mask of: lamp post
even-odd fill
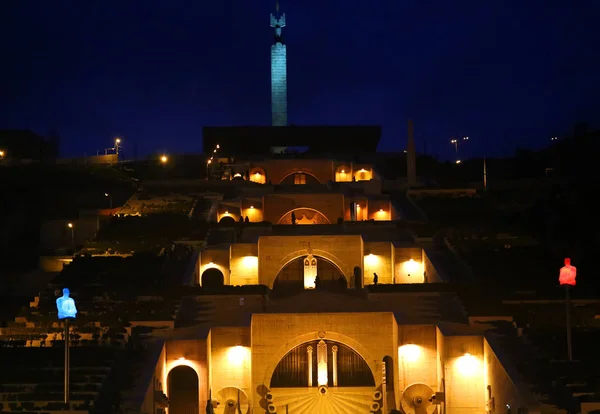
[[[118,156],[119,152],[121,145],[121,138],[117,137],[115,139],[115,151]]]
[[[561,286],[564,286],[565,290],[566,306],[566,316],[567,338],[567,352],[568,360],[572,362],[572,342],[571,329],[570,306],[570,288],[576,286],[576,267],[572,266],[571,263],[570,258],[565,258],[564,261],[565,266],[560,269],[559,280]]]
[[[74,232],[74,224],[71,222],[70,221],[67,225],[68,227],[71,231],[71,245],[73,253],[73,255],[75,255],[75,251]]]
[[[58,320],[64,320],[64,325],[65,329],[64,336],[65,347],[64,358],[64,402],[66,410],[70,410],[69,403],[69,380],[70,368],[69,327],[69,319],[75,319],[77,312],[74,300],[68,296],[71,294],[68,288],[63,288],[63,295],[56,300],[56,304],[58,313]]]
[[[210,166],[212,162],[212,158],[207,161],[206,170],[206,178],[208,181],[209,177]]]
[[[104,193],[104,196],[108,198],[109,202],[109,209],[112,209],[113,208],[112,199],[112,195],[108,193]]]

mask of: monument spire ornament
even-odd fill
[[[287,126],[287,50],[283,39],[282,30],[286,25],[286,18],[285,13],[280,14],[279,0],[277,0],[275,7],[276,14],[270,14],[270,25],[274,30],[274,43],[271,47],[271,92],[272,126]]]

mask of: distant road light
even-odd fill
[[[461,160],[456,160],[456,164],[461,164]]]
[[[169,158],[165,155],[162,155],[160,158],[160,162],[164,164],[167,163],[168,159]]]
[[[558,140],[558,137],[552,137],[551,140],[553,141]]]

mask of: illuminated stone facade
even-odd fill
[[[330,413],[388,413],[394,409],[413,414],[415,407],[422,407],[424,413],[484,413],[492,404],[503,407],[508,403],[516,407],[523,403],[516,388],[483,335],[464,336],[445,333],[436,325],[403,325],[398,323],[393,313],[385,312],[354,313],[254,314],[248,327],[212,328],[206,340],[171,340],[166,342],[155,369],[155,376],[168,385],[171,370],[178,366],[189,366],[197,373],[199,406],[203,410],[210,396],[218,413],[291,413],[295,414]],[[168,395],[173,390],[162,389]]]
[[[202,251],[198,265],[199,285],[204,284],[203,276],[207,271],[216,269],[223,274],[223,282],[227,285],[253,285],[260,284],[273,288],[278,277],[296,260],[304,258],[311,254],[321,262],[325,262],[338,272],[328,279],[342,276],[350,288],[360,287],[374,283],[374,274],[378,276],[378,283],[382,284],[431,283],[440,281],[436,270],[428,259],[425,250],[419,247],[396,247],[390,242],[364,242],[360,235],[333,235],[327,236],[314,235],[310,236],[261,236],[257,243],[238,243],[210,247]],[[298,282],[302,278],[298,274]]]

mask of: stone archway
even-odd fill
[[[279,220],[277,224],[296,224],[300,225],[321,224],[331,224],[330,220],[322,213],[316,209],[301,207],[289,211],[282,216]],[[293,223],[292,216],[295,218],[295,223]]]
[[[314,174],[305,170],[293,170],[283,174],[283,178],[281,179],[280,184],[288,184],[286,183],[293,184],[294,182],[294,177],[296,174],[305,176],[305,180],[304,184],[321,184],[321,183],[317,176]]]
[[[221,270],[216,268],[212,267],[207,269],[202,273],[201,278],[201,286],[208,289],[218,289],[224,287],[224,276]]]
[[[346,279],[347,286],[352,287],[352,281],[344,270],[345,267],[339,258],[328,252],[317,249],[311,249],[311,253],[316,257],[325,260],[337,268],[342,276]],[[273,289],[276,280],[282,270],[293,261],[307,256],[307,250],[299,250],[285,256],[280,263],[282,263],[277,272],[272,279],[267,282],[270,289]]]
[[[306,289],[305,282],[305,273],[304,263],[308,256],[306,255],[297,257],[291,260],[281,268],[274,279],[272,288],[274,293],[297,292]],[[342,270],[337,264],[330,260],[317,254],[312,254],[312,260],[316,260],[316,274],[313,276],[319,276],[319,283],[318,290],[335,291],[344,291],[348,286],[348,282]],[[311,276],[310,281],[314,280]]]
[[[187,365],[180,365],[170,370],[167,379],[168,386],[169,410],[169,414],[178,414],[199,413],[199,379],[195,370]]]
[[[268,363],[265,364],[266,368],[263,384],[271,384],[273,375],[277,366],[287,353],[298,346],[313,341],[323,339],[322,333],[318,332],[311,332],[292,339],[288,341],[277,350],[271,357]],[[366,348],[357,341],[345,335],[335,332],[326,332],[325,339],[341,343],[350,348],[363,358],[369,367],[374,378],[377,387],[380,383],[378,370],[374,360]]]

